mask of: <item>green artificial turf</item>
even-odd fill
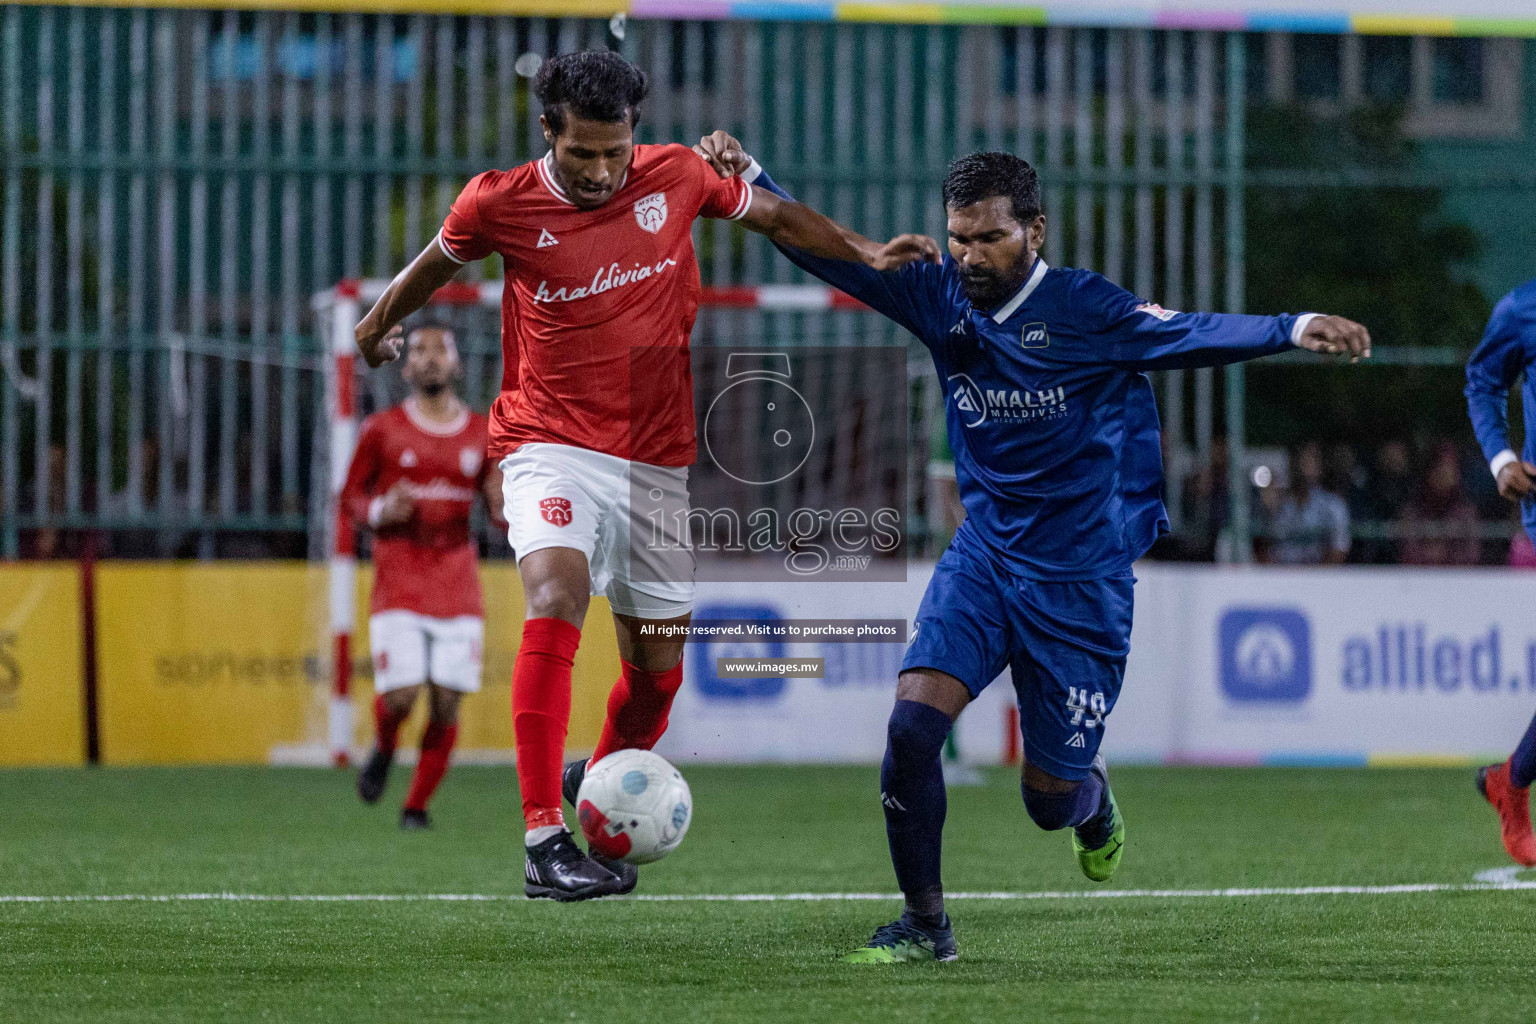
[[[1524,1021],[1536,1013],[1536,890],[1368,895],[1157,897],[951,902],[962,958],[954,964],[846,967],[834,959],[898,911],[895,901],[725,902],[221,902],[0,903],[0,1022],[315,1021],[855,1022],[912,1021]],[[521,894],[516,782],[509,768],[463,768],[451,773],[434,805],[435,830],[401,834],[394,823],[405,772],[379,807],[360,806],[345,773],[298,769],[0,771],[0,895],[234,893],[269,894]],[[1506,864],[1492,812],[1476,798],[1467,769],[1120,769],[1113,776],[1130,834],[1116,890],[1472,882],[1476,871]],[[641,869],[642,894],[893,892],[873,768],[687,767],[697,814],[684,846],[665,862]],[[1014,773],[995,770],[984,787],[951,791],[945,863],[949,891],[1077,891],[1093,887],[1077,873],[1066,835],[1039,833],[1023,814]]]

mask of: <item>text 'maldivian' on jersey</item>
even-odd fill
[[[628,171],[611,199],[595,209],[576,208],[556,182],[550,155],[508,171],[487,171],[472,179],[455,202],[438,238],[447,256],[463,263],[501,253],[506,267],[502,308],[503,384],[490,416],[490,455],[497,460],[527,441],[572,445],[654,465],[681,466],[694,462],[696,447],[688,341],[702,289],[690,231],[695,218],[740,219],[751,205],[751,186],[736,177],[720,179],[705,160],[681,145],[637,145]]]
[[[341,497],[343,507],[358,524],[367,524],[369,504],[403,480],[414,500],[413,514],[405,524],[376,530],[373,545],[375,576],[370,606],[372,614],[387,610],[405,610],[436,618],[483,615],[476,551],[470,535],[470,514],[490,467],[485,457],[487,418],[466,409],[452,422],[439,424],[424,418],[410,401],[375,414],[364,422]]]

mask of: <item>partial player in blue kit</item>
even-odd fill
[[[1472,425],[1503,497],[1520,504],[1525,529],[1536,540],[1536,379],[1536,280],[1519,286],[1497,303],[1481,341],[1468,360],[1466,394]],[[1503,845],[1514,860],[1525,867],[1536,867],[1536,844],[1529,813],[1529,787],[1536,778],[1536,718],[1532,719],[1515,751],[1505,763],[1479,768],[1476,778],[1477,788],[1499,813]],[[1511,449],[1507,418],[1509,389],[1523,376],[1525,435],[1523,458]]]
[[[1028,814],[1042,829],[1070,829],[1082,871],[1099,882],[1112,876],[1122,857],[1125,831],[1098,748],[1124,674],[1132,620],[1134,563],[1166,528],[1157,408],[1146,370],[1225,364],[1299,347],[1356,357],[1369,355],[1369,335],[1360,324],[1316,314],[1270,317],[1174,312],[1137,298],[1094,272],[1051,268],[1038,256],[1045,229],[1036,172],[1009,153],[978,153],[952,163],[942,189],[948,220],[948,255],[886,274],[782,248],[791,261],[897,322],[924,342],[946,387],[946,420],[966,519],[941,558],[921,604],[898,683],[880,779],[892,861],[907,905],[902,916],[844,959],[853,963],[956,958],[956,943],[943,903],[940,854],[946,803],[939,753],[956,717],[1005,667],[1011,667],[1026,740],[1021,792]],[[738,172],[755,186],[786,195],[728,135],[716,132],[697,147],[720,173]]]

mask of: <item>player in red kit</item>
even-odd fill
[[[410,331],[404,375],[413,392],[405,402],[365,421],[340,499],[355,522],[372,530],[375,577],[371,598],[369,632],[374,671],[376,746],[357,783],[360,798],[371,804],[382,796],[401,725],[424,688],[428,695],[429,718],[421,739],[420,755],[400,819],[402,829],[428,828],[427,804],[445,773],[457,733],[460,695],[479,691],[482,664],[483,612],[475,546],[469,530],[472,505],[482,495],[494,519],[500,519],[500,474],[485,459],[487,420],[472,411],[450,390],[461,369],[453,334],[441,327],[421,326]]]
[[[692,384],[687,346],[702,289],[690,234],[696,218],[734,219],[780,243],[885,270],[938,255],[935,242],[907,235],[881,246],[812,211],[714,171],[702,157],[682,145],[636,145],[632,137],[647,84],[642,72],[611,51],[588,51],[546,60],[535,81],[549,153],[537,162],[472,178],[455,203],[439,235],[391,285],[355,332],[360,349],[371,366],[393,358],[400,342],[390,328],[419,307],[465,263],[500,252],[505,262],[503,305],[504,387],[491,412],[490,455],[500,461],[509,534],[523,581],[528,611],[513,677],[513,716],[526,834],[526,894],[569,901],[629,891],[636,883],[634,866],[581,853],[567,830],[561,808],[563,754],[571,703],[571,667],[591,594],[605,594],[613,613],[622,664],[594,759],[620,748],[649,748],[660,738],[682,677],[680,632],[659,640],[643,626],[686,627],[693,604],[693,558],[685,536],[651,537],[649,524],[687,522],[687,468],[696,458]],[[567,791],[580,782],[584,760],[564,773]]]

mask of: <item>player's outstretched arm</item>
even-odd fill
[[[1370,336],[1365,327],[1341,317],[1313,314],[1266,316],[1168,311],[1142,300],[1096,274],[1084,274],[1073,286],[1072,303],[1103,347],[1095,346],[1096,357],[1133,370],[1152,370],[1223,365],[1261,357],[1297,347],[1324,354],[1345,356],[1355,360],[1370,356]]]
[[[437,290],[451,281],[462,264],[447,255],[435,237],[410,264],[388,286],[378,301],[355,329],[355,338],[360,352],[370,367],[377,367],[398,357],[403,347],[403,334],[398,327],[404,319],[425,306]]]
[[[869,262],[845,254],[829,258],[763,230],[785,257],[807,272],[863,302],[931,345],[935,328],[940,338],[950,324],[941,316],[935,318],[935,310],[943,307],[944,284],[937,243],[923,235],[902,235],[888,243],[882,258]],[[753,186],[753,199],[744,223],[761,207],[777,200],[776,215],[788,208],[791,219],[808,212],[834,229],[870,245],[878,245],[799,204],[758,165],[727,132],[717,130],[692,148],[722,177],[739,175]]]
[[[1508,427],[1508,393],[1526,367],[1524,333],[1536,327],[1509,297],[1497,304],[1480,343],[1469,358],[1466,368],[1466,395],[1469,415],[1477,438],[1497,482],[1499,493],[1508,500],[1517,501],[1536,493],[1536,466],[1525,462],[1512,450]]]
[[[798,202],[763,176],[762,185],[754,191],[752,201],[740,223],[779,244],[822,259],[860,264],[878,271],[892,271],[913,262],[939,263],[943,254],[935,240],[919,234],[902,234],[883,244],[869,239]],[[730,133],[717,130],[693,147],[721,176],[748,175],[749,184],[762,173],[747,175],[754,162]]]
[[[938,263],[942,256],[937,242],[926,236],[915,234],[902,234],[883,244],[864,237],[805,205],[763,189],[756,189],[749,208],[740,221],[745,227],[764,235],[776,243],[823,259],[860,264],[878,272],[894,271],[912,262]]]

